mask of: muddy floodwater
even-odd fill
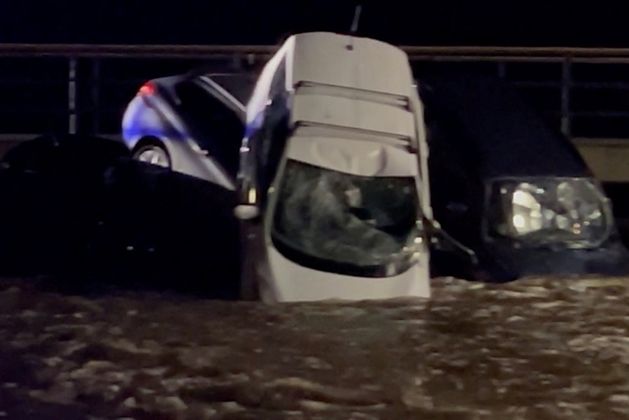
[[[485,285],[450,279],[434,280],[434,298],[352,303],[337,302],[270,305],[258,303],[214,301],[171,294],[124,292],[77,296],[51,291],[32,281],[0,281],[0,419],[206,419],[620,419],[629,418],[629,279],[532,279],[505,285]]]

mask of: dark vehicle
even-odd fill
[[[527,276],[554,274],[564,275],[581,274],[617,275],[629,272],[629,254],[620,241],[609,200],[572,143],[558,132],[554,132],[519,96],[515,89],[502,81],[475,77],[451,75],[436,77],[424,77],[420,85],[420,95],[424,103],[430,154],[429,162],[434,213],[444,229],[463,244],[475,251],[478,261],[475,266],[463,263],[457,264],[435,251],[433,258],[435,275],[455,275],[490,281],[506,281]]]
[[[245,106],[255,83],[255,77],[248,73],[213,74],[200,71],[195,71],[188,74],[160,78],[149,81],[140,88],[136,96],[129,104],[123,117],[122,132],[124,141],[131,151],[135,159],[206,180],[231,190],[235,189],[235,179],[238,168],[238,152],[244,132]]]
[[[22,143],[10,150],[0,162],[0,252],[0,275],[13,277],[40,276],[48,279],[51,286],[93,289],[115,284],[133,288],[164,288],[196,293],[215,298],[238,298],[239,243],[237,222],[233,215],[235,203],[233,192],[198,178],[132,159],[127,147],[118,141],[82,135],[46,135]]]

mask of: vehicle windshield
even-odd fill
[[[284,173],[273,220],[272,239],[278,250],[299,264],[320,270],[358,276],[379,277],[393,276],[407,270],[414,263],[421,240],[421,233],[417,222],[419,213],[417,188],[413,177],[372,177],[351,175],[295,161],[289,160]]]
[[[612,221],[610,216],[611,210],[605,197],[598,187],[588,178],[539,177],[532,178],[496,180],[491,183],[489,198],[488,226],[490,235],[497,238],[507,238],[522,246],[558,245],[575,248],[585,248],[597,246],[609,236]]]

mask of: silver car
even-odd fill
[[[131,150],[136,159],[209,181],[230,190],[235,190],[235,180],[238,169],[239,149],[244,131],[245,117],[245,107],[256,79],[248,74],[238,73],[226,74],[196,73],[153,79],[144,84],[128,105],[123,117],[122,130],[124,142]]]

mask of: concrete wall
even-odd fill
[[[575,139],[574,142],[582,155],[598,179],[604,182],[629,182],[629,139]]]

